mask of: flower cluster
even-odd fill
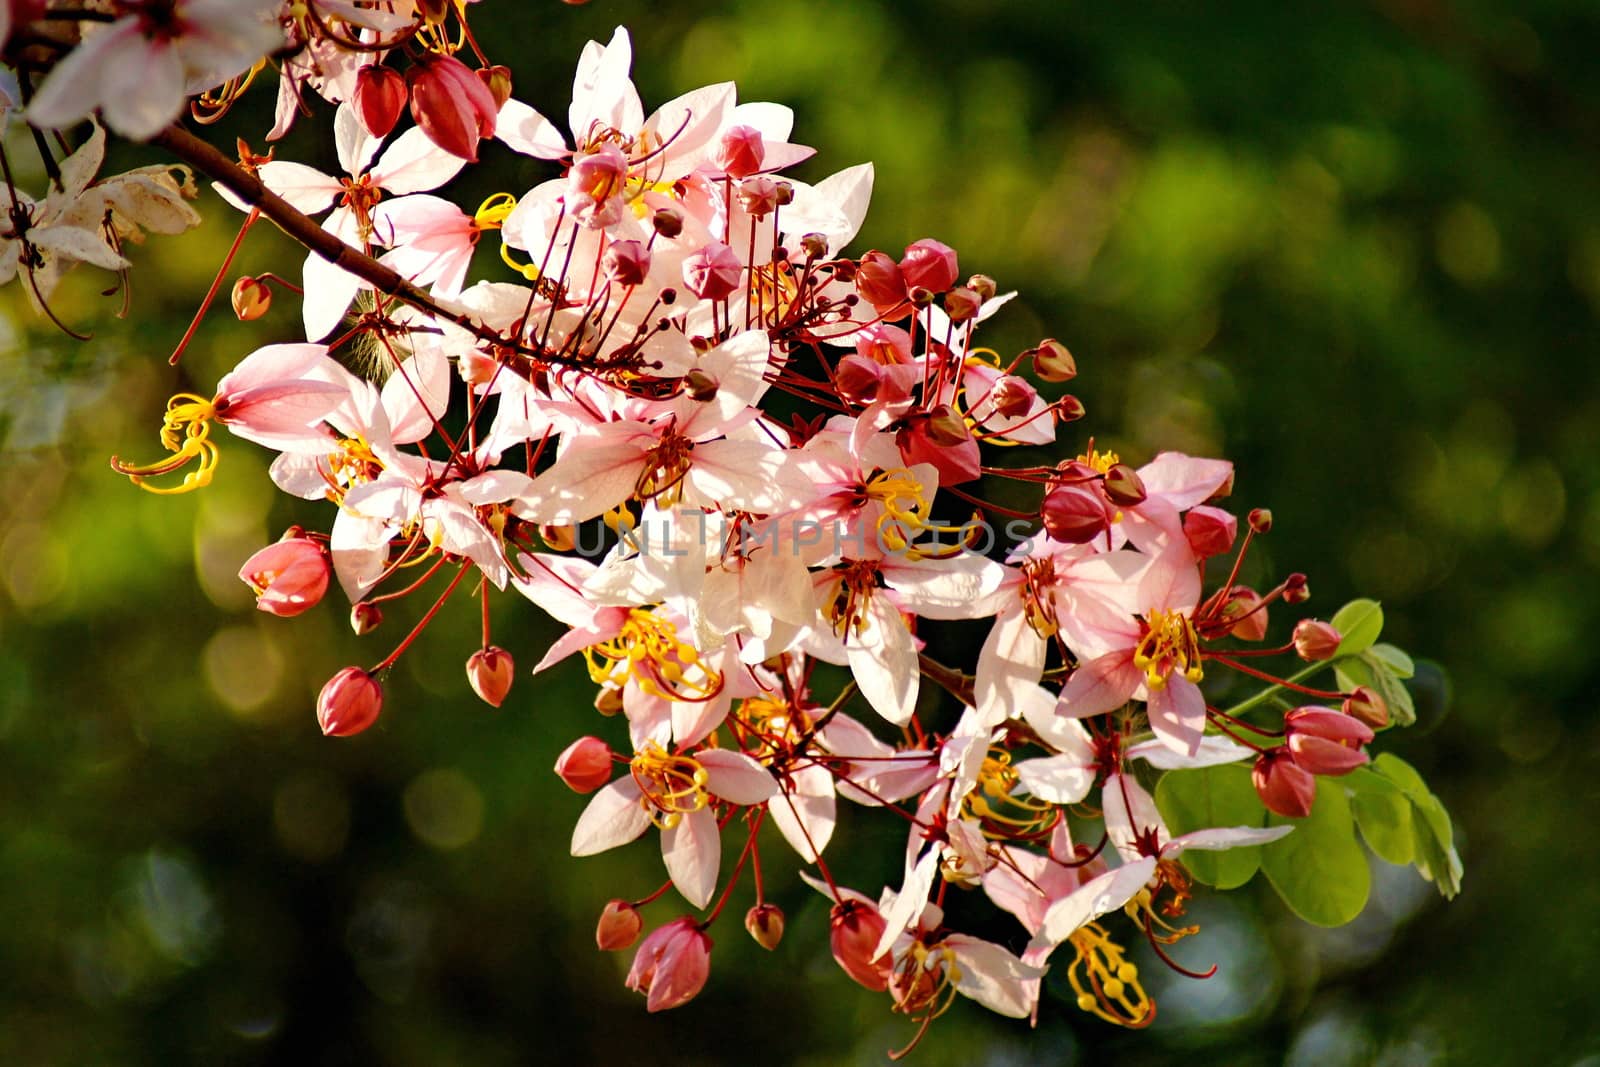
[[[1037,1016],[1046,969],[1057,967],[1081,1009],[1118,1026],[1146,1026],[1156,1011],[1125,948],[1131,935],[1157,951],[1197,930],[1182,921],[1198,875],[1183,859],[1190,852],[1241,849],[1272,871],[1274,849],[1351,790],[1388,790],[1429,813],[1438,805],[1422,786],[1365,752],[1376,731],[1407,718],[1404,653],[1374,643],[1382,616],[1366,601],[1273,642],[1269,616],[1310,596],[1298,573],[1257,590],[1239,580],[1249,546],[1272,527],[1267,511],[1230,512],[1231,464],[1169,452],[1136,467],[1087,439],[1059,463],[1006,464],[1014,446],[1049,449],[1085,409],[1061,389],[1078,367],[1055,339],[1009,358],[977,344],[977,329],[1011,298],[933,237],[892,252],[846,253],[869,206],[870,164],[809,184],[784,173],[810,156],[780,104],[739,102],[732,83],[697,88],[647,114],[632,83],[628,34],[583,50],[564,131],[512,95],[510,72],[477,53],[463,4],[311,2],[262,6],[284,57],[276,136],[316,92],[330,101],[338,174],[242,149],[236,164],[168,132],[161,143],[210,175],[248,227],[265,214],[309,247],[299,287],[274,276],[238,280],[232,303],[245,321],[265,313],[276,289],[300,289],[305,340],[255,350],[206,395],[175,396],[160,431],[166,460],[112,465],[146,490],[181,492],[210,482],[219,460],[214,423],[277,453],[270,476],[285,494],[335,505],[326,533],[294,528],[240,570],[265,612],[294,617],[340,585],[358,634],[376,630],[394,602],[443,585],[416,625],[374,666],[341,669],[324,687],[316,711],[325,734],[357,735],[381,718],[384,674],[461,589],[482,599],[483,641],[465,665],[472,690],[498,707],[514,690],[513,654],[490,643],[490,598],[524,596],[565,628],[533,672],[579,655],[614,726],[570,743],[555,772],[587,800],[571,836],[576,857],[655,837],[668,879],[655,894],[606,904],[596,936],[602,950],[629,948],[643,931],[642,907],[673,889],[697,912],[659,926],[641,942],[626,981],[656,1010],[683,1005],[707,982],[714,925],[749,871],[755,897],[744,924],[769,949],[783,936],[784,915],[762,892],[762,847],[781,837],[831,906],[830,949],[845,973],[925,1029],[960,994],[1010,1017]],[[134,107],[116,94],[128,64],[161,64],[209,118],[249,84],[263,19],[250,5],[119,3],[48,76],[28,115],[43,126],[101,113],[128,136],[154,135],[176,111],[163,96]],[[906,832],[901,875],[875,895],[841,886],[829,864],[839,801],[878,809]],[[438,194],[491,140],[549,165],[549,180],[465,208]],[[971,936],[946,921],[947,894],[978,890],[1021,926],[1006,945]],[[1459,874],[1446,823],[1412,858],[1449,893]],[[42,256],[61,211],[12,207],[25,256]],[[976,655],[951,665],[928,652],[940,627],[971,627]],[[1230,708],[1214,704],[1215,674],[1258,691]],[[92,51],[99,78],[57,86]],[[1009,480],[1032,502],[1018,509],[991,498]],[[1228,792],[1228,804],[1183,804],[1194,788]],[[475,267],[515,279],[467,282]],[[1336,685],[1307,684],[1331,666]]]

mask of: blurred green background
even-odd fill
[[[742,100],[776,99],[797,109],[796,139],[820,148],[804,178],[872,159],[878,187],[858,251],[935,236],[1021,296],[985,333],[1003,354],[1056,335],[1077,354],[1090,430],[1138,462],[1164,447],[1228,456],[1239,465],[1235,504],[1275,510],[1261,572],[1307,571],[1319,614],[1358,594],[1383,600],[1390,638],[1433,664],[1419,677],[1420,724],[1381,742],[1416,765],[1455,815],[1467,880],[1448,907],[1410,872],[1382,868],[1369,912],[1342,932],[1299,924],[1262,886],[1195,904],[1203,929],[1181,958],[1221,973],[1198,984],[1143,967],[1162,1010],[1146,1033],[1116,1033],[1052,997],[1035,1032],[960,1002],[915,1055],[920,1064],[1591,1064],[1600,1062],[1600,862],[1595,845],[1600,533],[1600,412],[1595,339],[1600,303],[1600,8],[1571,0],[1520,5],[1408,0],[1339,5],[1090,5],[968,0],[556,4],[487,0],[473,23],[494,58],[513,66],[519,95],[562,124],[580,44],[630,25],[647,109],[696,84],[737,78]],[[321,738],[312,711],[316,689],[338,666],[381,659],[409,623],[400,616],[358,641],[336,596],[294,624],[257,613],[233,572],[291,521],[329,522],[271,492],[261,451],[228,439],[217,482],[201,494],[157,500],[109,473],[107,455],[153,458],[160,407],[172,391],[209,388],[246,351],[297,329],[291,297],[249,330],[218,308],[177,372],[165,364],[236,222],[212,199],[203,231],[136,250],[132,316],[117,322],[101,276],[80,269],[55,307],[97,337],[77,346],[28,313],[13,285],[0,331],[0,1061],[21,1064],[871,1064],[911,1029],[839,972],[826,951],[824,903],[787,873],[775,840],[767,872],[791,932],[770,956],[738,929],[742,896],[718,926],[711,984],[691,1006],[654,1018],[620,985],[628,960],[595,952],[591,923],[607,897],[642,895],[660,883],[660,861],[649,844],[579,862],[565,847],[581,803],[549,771],[557,752],[580,732],[618,730],[595,716],[581,666],[526,677],[555,630],[520,599],[499,602],[494,627],[524,670],[499,713],[478,704],[461,677],[477,621],[465,601],[450,608],[392,677],[380,726],[352,741]],[[473,186],[520,191],[547,172],[497,149]],[[238,267],[298,274],[294,250],[261,228]],[[285,155],[328,166],[332,148],[305,122]],[[261,141],[270,89],[222,127]],[[885,832],[848,809],[835,848]]]

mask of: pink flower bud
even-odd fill
[[[681,211],[669,206],[656,209],[652,215],[652,227],[661,236],[673,240],[681,234],[684,223],[684,217]]]
[[[1063,485],[1053,489],[1045,496],[1041,509],[1041,516],[1046,533],[1050,538],[1068,544],[1087,544],[1106,530],[1111,518],[1104,501],[1088,487],[1080,485]]]
[[[898,266],[908,288],[924,288],[933,293],[942,293],[952,288],[957,282],[959,275],[957,256],[954,250],[939,241],[930,238],[917,241],[907,247]]]
[[[242,275],[235,283],[231,293],[231,302],[237,318],[243,322],[255,321],[267,313],[270,308],[272,297],[272,291],[268,285],[255,277]]]
[[[899,267],[892,258],[883,252],[874,250],[862,257],[857,267],[855,278],[856,288],[862,299],[880,309],[891,308],[904,302],[907,297],[907,287]]]
[[[762,219],[771,214],[780,204],[779,184],[767,177],[757,176],[748,178],[739,183],[737,190],[738,200],[748,214],[757,219]]]
[[[1251,510],[1247,516],[1247,522],[1253,532],[1257,534],[1265,534],[1271,531],[1273,520],[1271,509],[1257,508]]]
[[[494,707],[501,706],[514,680],[514,662],[511,654],[497,646],[489,646],[472,654],[466,664],[467,677],[474,692],[484,701]]]
[[[867,404],[876,399],[883,377],[883,369],[878,363],[867,357],[852,353],[841,358],[835,369],[833,379],[835,387],[843,398],[856,403]]]
[[[992,277],[982,274],[975,274],[968,278],[966,286],[977,294],[981,301],[986,302],[994,298],[997,292],[997,283]]]
[[[605,905],[596,928],[596,946],[603,951],[615,951],[627,948],[636,941],[642,929],[643,921],[639,911],[630,903],[621,899],[613,899]]]
[[[352,606],[350,621],[353,632],[358,636],[362,636],[372,631],[382,622],[383,616],[381,608],[374,604],[366,602],[360,602]]]
[[[652,1013],[681,1006],[694,998],[704,986],[709,974],[709,962],[712,943],[693,918],[685,916],[662,926],[648,935],[640,945],[625,982],[627,987],[647,996],[647,1010]]]
[[[1309,662],[1320,662],[1333,658],[1338,652],[1342,639],[1340,632],[1329,623],[1318,620],[1305,619],[1298,622],[1291,637],[1298,656]]]
[[[651,250],[640,241],[630,239],[611,242],[603,256],[603,264],[606,274],[619,284],[633,286],[641,284],[648,275],[652,259]]]
[[[1386,700],[1374,690],[1364,686],[1358,686],[1347,696],[1342,705],[1343,711],[1374,730],[1382,729],[1389,724],[1389,710]]]
[[[886,923],[875,907],[863,901],[848,899],[833,906],[830,917],[830,947],[834,958],[851,978],[868,989],[881,992],[887,988],[892,966],[889,953],[874,961],[873,955],[878,942],[886,930]]]
[[[750,908],[745,917],[745,927],[755,941],[769,951],[775,950],[783,937],[785,926],[785,915],[778,906],[770,903],[763,903]]]
[[[1343,775],[1368,762],[1369,756],[1359,747],[1373,740],[1373,730],[1354,717],[1334,709],[1318,707],[1305,707],[1289,712],[1284,719],[1288,747],[1296,763],[1312,774]]]
[[[1134,507],[1144,502],[1147,498],[1147,491],[1138,473],[1130,465],[1118,463],[1111,466],[1106,472],[1102,484],[1107,499],[1113,504],[1119,507]]]
[[[724,299],[739,289],[743,283],[743,267],[738,257],[728,245],[718,242],[712,242],[684,260],[682,271],[686,287],[698,297],[715,301]]]
[[[382,709],[382,690],[378,683],[368,671],[357,667],[347,667],[336,673],[323,687],[318,697],[317,714],[321,729],[326,736],[349,736],[362,732],[374,723]]]
[[[464,382],[475,387],[487,387],[497,376],[499,365],[498,360],[493,356],[478,350],[461,351],[457,365],[458,373]]]
[[[373,63],[364,67],[357,73],[353,99],[356,112],[366,130],[376,138],[386,137],[394,128],[407,101],[406,80],[400,73],[382,64]]]
[[[497,112],[510,99],[513,87],[511,70],[502,64],[478,69],[475,73],[488,89],[494,101]]]
[[[1273,813],[1294,818],[1304,818],[1310,814],[1315,798],[1316,784],[1314,774],[1297,765],[1294,757],[1281,747],[1263,754],[1256,762],[1252,771],[1252,782],[1263,804]]]
[[[996,411],[1003,417],[1013,419],[1025,417],[1032,409],[1039,396],[1033,386],[1021,378],[1013,375],[1005,375],[997,382],[991,393],[991,400]]]
[[[1302,573],[1292,573],[1285,580],[1283,584],[1282,598],[1286,604],[1295,604],[1302,603],[1309,599],[1311,595],[1306,575]]]
[[[259,610],[282,617],[292,617],[304,612],[320,601],[329,584],[330,570],[327,554],[322,546],[309,538],[291,537],[264,548],[252,555],[241,568],[239,576],[255,593]]]
[[[941,484],[956,484],[977,479],[981,474],[981,458],[977,443],[972,437],[963,420],[946,406],[942,405],[930,413],[909,418],[896,435],[896,443],[907,466],[928,462],[937,468]]]
[[[1054,404],[1055,416],[1058,422],[1067,423],[1081,419],[1087,414],[1087,409],[1080,399],[1071,395],[1063,395]]]
[[[1056,383],[1068,381],[1077,375],[1077,370],[1074,358],[1066,346],[1053,339],[1046,339],[1035,348],[1029,351],[1035,371],[1043,381]]]
[[[1203,559],[1221,555],[1229,551],[1236,541],[1238,524],[1235,516],[1225,510],[1207,505],[1200,505],[1191,509],[1184,517],[1183,527],[1186,539],[1197,557]]]
[[[1268,625],[1268,610],[1258,593],[1247,587],[1237,586],[1232,591],[1224,608],[1224,618],[1235,620],[1228,632],[1233,636],[1248,641],[1260,641],[1266,636]]]
[[[607,744],[597,737],[585,736],[575,741],[564,750],[555,764],[555,772],[570,789],[581,794],[587,794],[606,784],[611,778],[614,754]]]
[[[409,73],[411,113],[417,124],[434,144],[448,153],[477,163],[477,146],[480,139],[494,136],[498,110],[491,90],[461,61],[451,56],[433,56],[411,68]]]
[[[749,125],[739,124],[731,127],[722,134],[715,158],[715,164],[721,171],[734,178],[744,178],[760,171],[765,155],[764,141],[760,131]]]
[[[945,296],[944,309],[949,319],[954,323],[962,323],[974,318],[981,308],[983,302],[981,297],[973,290],[963,287],[959,287],[950,290]]]

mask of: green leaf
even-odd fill
[[[1382,753],[1369,765],[1374,773],[1390,781],[1412,806],[1411,824],[1414,849],[1414,864],[1422,875],[1433,882],[1444,897],[1453,898],[1459,891],[1464,869],[1454,845],[1451,821],[1441,802],[1427,788],[1420,775],[1407,763],[1391,753]]]
[[[1356,655],[1365,651],[1374,644],[1381,632],[1383,623],[1383,612],[1378,602],[1368,599],[1358,599],[1345,604],[1329,621],[1340,633],[1342,638],[1337,655],[1342,656]]]
[[[1342,780],[1350,791],[1352,811],[1364,839],[1373,852],[1386,861],[1398,865],[1411,865],[1416,852],[1412,816],[1413,806],[1397,784],[1366,766],[1354,771]]]
[[[1410,692],[1400,679],[1414,673],[1409,657],[1392,645],[1376,645],[1357,655],[1340,658],[1334,661],[1335,679],[1340,688],[1347,691],[1359,685],[1371,689],[1384,699],[1389,709],[1391,725],[1410,726],[1416,721],[1414,702]],[[1396,672],[1402,667],[1408,668],[1408,673],[1401,675]]]
[[[1221,765],[1207,768],[1167,772],[1156,785],[1155,798],[1158,810],[1175,836],[1202,829],[1265,825],[1266,811],[1256,794],[1248,768],[1237,765]],[[1259,866],[1261,846],[1249,846],[1217,851],[1185,851],[1181,860],[1198,881],[1222,889],[1236,888],[1251,880]]]
[[[1318,926],[1340,926],[1353,920],[1364,907],[1370,891],[1371,875],[1367,858],[1356,838],[1350,803],[1342,784],[1332,779],[1319,778],[1312,814],[1303,820],[1269,814],[1268,825],[1293,825],[1295,830],[1280,840],[1261,846],[1261,868],[1276,891],[1298,916]]]

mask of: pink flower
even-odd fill
[[[462,62],[451,56],[435,56],[410,69],[411,113],[418,126],[434,144],[452,155],[471,162],[477,162],[477,146],[480,139],[494,136],[499,107],[487,85]]]
[[[899,271],[908,288],[923,288],[935,293],[945,292],[954,286],[959,275],[956,251],[934,239],[922,239],[908,246],[899,264]]]
[[[1298,765],[1292,753],[1282,747],[1265,752],[1256,762],[1252,771],[1252,780],[1256,791],[1265,806],[1274,813],[1293,818],[1303,818],[1310,814],[1315,799],[1316,785],[1315,775]]]
[[[1343,775],[1368,762],[1368,756],[1360,747],[1373,739],[1374,731],[1355,717],[1333,709],[1318,707],[1302,707],[1287,713],[1284,720],[1288,747],[1296,764],[1312,774],[1329,775]]]
[[[256,592],[258,609],[282,617],[291,617],[306,611],[320,601],[329,583],[330,567],[326,551],[319,543],[303,537],[290,537],[264,548],[252,555],[241,568],[238,576]]]
[[[685,916],[662,926],[648,935],[640,945],[625,983],[627,987],[647,996],[647,1010],[652,1013],[681,1006],[694,998],[703,988],[708,977],[712,942],[691,917]]]
[[[324,686],[319,695],[317,713],[323,733],[328,736],[349,736],[366,730],[378,717],[382,704],[382,690],[378,683],[368,671],[357,667],[347,667],[336,673]]]

